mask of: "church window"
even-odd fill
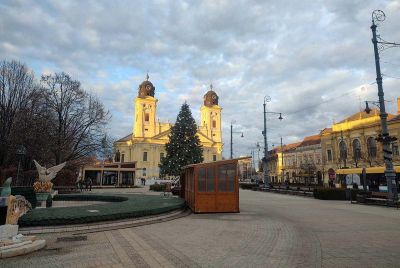
[[[145,122],[149,122],[149,113],[145,113]]]
[[[353,157],[355,161],[358,161],[361,157],[361,144],[359,140],[358,139],[354,139],[353,142]]]
[[[371,158],[369,159],[377,157],[376,156],[377,150],[376,141],[374,137],[370,137],[367,139],[367,143],[368,157]]]
[[[392,145],[392,152],[394,156],[399,156],[399,147],[397,143],[395,142],[393,142]]]
[[[216,161],[216,155],[213,155],[213,161]]]
[[[329,162],[332,161],[332,151],[333,150],[329,149],[327,151],[327,158]]]
[[[147,161],[147,152],[143,152],[143,161]]]
[[[347,159],[347,148],[346,143],[342,140],[339,144],[340,156],[340,160],[344,160]]]
[[[216,120],[213,120],[212,123],[212,127],[215,128],[216,128]]]

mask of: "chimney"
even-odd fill
[[[397,100],[397,114],[400,115],[400,97],[398,97]]]

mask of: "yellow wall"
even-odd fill
[[[382,144],[377,141],[376,144],[377,148],[376,153],[376,157],[372,158],[368,156],[368,152],[367,141],[369,137],[376,138],[381,133],[380,118],[378,114],[370,118],[355,120],[333,125],[332,130],[321,133],[322,158],[324,166],[325,178],[325,182],[328,182],[328,169],[338,170],[345,166],[349,168],[360,168],[364,167],[368,168],[373,167],[383,167],[384,165]],[[390,135],[400,138],[400,121],[388,121],[388,127]],[[361,158],[356,163],[353,157],[353,142],[357,138],[361,144]],[[340,155],[339,144],[343,140],[347,146],[347,157],[346,161],[340,160]],[[393,165],[400,165],[400,155],[393,155]],[[332,159],[328,160],[328,150],[330,150],[332,154]],[[399,146],[399,140],[394,142]]]

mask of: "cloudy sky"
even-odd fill
[[[223,108],[223,123],[224,155],[229,156],[230,123],[235,120],[234,131],[243,131],[245,138],[240,138],[240,134],[234,134],[234,156],[249,154],[256,142],[262,142],[263,114],[263,100],[266,95],[272,97],[266,108],[274,112],[282,112],[284,119],[280,122],[276,116],[268,116],[268,137],[270,144],[278,144],[281,135],[285,144],[301,140],[304,136],[316,134],[322,129],[360,110],[360,101],[377,99],[373,51],[371,40],[371,11],[381,8],[386,14],[386,20],[379,25],[378,30],[384,40],[400,43],[400,1],[368,0],[258,1],[254,0],[240,1],[169,1],[165,0],[145,1],[6,1],[0,1],[0,59],[21,61],[33,69],[37,77],[44,73],[64,71],[82,82],[83,86],[101,99],[113,115],[108,130],[117,138],[130,134],[133,124],[133,101],[137,94],[137,88],[149,71],[150,79],[156,87],[156,96],[159,100],[158,115],[161,121],[174,121],[181,104],[187,100],[197,121],[202,99],[211,82],[220,98],[220,104]],[[395,99],[400,95],[400,47],[382,51],[381,55],[385,94],[388,112],[396,113]]]

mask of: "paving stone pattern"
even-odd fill
[[[68,241],[56,242],[57,238],[67,234],[56,234],[42,235],[48,242],[47,249],[22,257],[13,258],[0,262],[0,267],[220,267],[400,267],[400,210],[393,208],[356,205],[345,201],[327,201],[269,193],[244,190],[240,192],[240,214],[192,214],[186,217],[166,222],[131,228],[87,234],[87,241]]]

